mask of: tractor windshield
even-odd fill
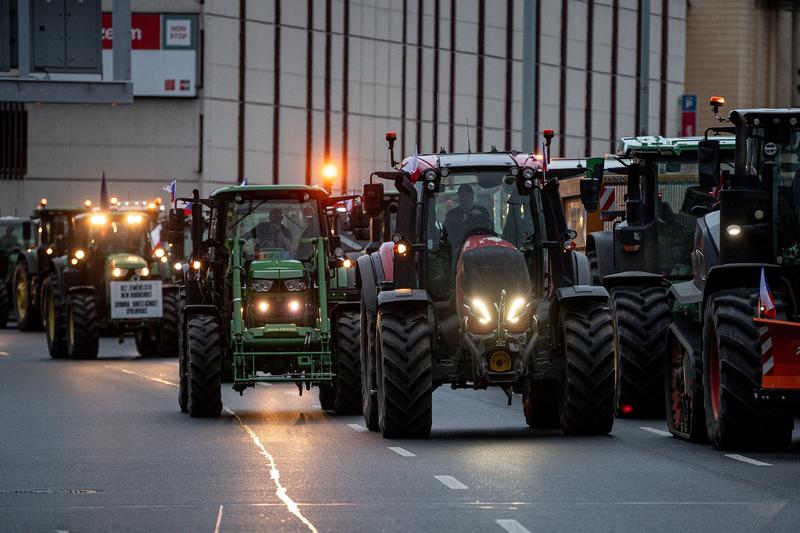
[[[311,260],[313,252],[313,246],[302,240],[321,236],[319,205],[315,199],[304,200],[288,198],[279,199],[251,199],[239,203],[229,202],[227,206],[226,219],[226,235],[230,238],[239,238],[245,241],[243,249],[245,260],[260,259],[288,259]]]
[[[797,129],[776,131],[763,128],[753,128],[747,147],[747,167],[748,173],[759,175],[763,187],[771,187],[774,217],[773,248],[776,252],[776,261],[782,265],[796,267],[800,266],[800,133]]]
[[[0,220],[0,250],[5,252],[30,246],[32,243],[30,238],[26,240],[24,236],[23,226],[24,222],[30,225],[30,222],[17,220],[11,221],[6,221]]]
[[[82,224],[79,228],[79,236],[83,227],[86,241],[90,249],[98,250],[103,255],[111,253],[122,253],[137,254],[141,256],[148,256],[147,248],[148,218],[146,214],[134,212],[105,214],[95,214],[88,218],[88,224]]]
[[[428,258],[427,265],[429,284],[443,295],[449,292],[454,269],[461,249],[468,237],[477,234],[497,236],[519,248],[533,233],[533,223],[530,205],[517,191],[514,178],[510,177],[503,168],[477,172],[460,172],[452,169],[448,176],[442,178],[439,188],[427,204],[425,240]]]
[[[689,158],[665,158],[654,161],[658,187],[657,207],[659,268],[662,274],[672,278],[691,277],[692,273],[690,261],[697,215],[692,213],[692,209],[699,206],[710,208],[716,201],[709,191],[699,187],[698,165],[696,155]]]

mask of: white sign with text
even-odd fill
[[[159,318],[163,317],[162,284],[160,280],[132,280],[128,281],[117,281],[111,282],[111,319],[138,319]]]

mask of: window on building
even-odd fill
[[[11,102],[0,102],[0,179],[21,179],[27,174],[27,113],[23,103]]]

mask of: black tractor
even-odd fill
[[[792,441],[793,418],[800,409],[800,371],[796,362],[800,347],[800,310],[795,296],[800,288],[800,109],[744,109],[732,111],[724,121],[732,124],[711,129],[718,133],[734,133],[736,145],[733,173],[723,167],[724,158],[719,140],[709,138],[699,143],[700,182],[705,187],[720,186],[719,202],[697,221],[691,258],[693,280],[673,285],[670,293],[686,311],[671,324],[665,359],[668,428],[674,435],[694,441],[708,440],[716,448],[762,447],[784,447]],[[716,114],[723,101],[716,96],[710,102]]]
[[[501,388],[511,401],[513,391],[522,391],[526,423],[535,428],[561,427],[566,433],[607,434],[613,425],[613,333],[606,289],[590,286],[588,260],[574,251],[574,232],[566,226],[556,178],[550,178],[533,153],[482,153],[421,155],[406,159],[402,165],[392,161],[393,171],[372,173],[371,180],[390,180],[399,193],[396,226],[390,240],[358,260],[361,295],[361,333],[363,412],[367,426],[387,437],[427,437],[432,427],[432,391],[442,385],[472,389]],[[370,214],[381,208],[384,184],[380,181],[364,186],[365,207]],[[386,134],[392,150],[395,136]]]
[[[670,284],[691,279],[691,265],[688,259],[692,246],[696,216],[716,202],[710,190],[700,186],[697,167],[698,144],[701,138],[630,137],[621,139],[618,154],[610,158],[619,180],[601,185],[600,218],[614,223],[611,228],[588,234],[586,246],[594,282],[609,290],[615,328],[616,382],[615,410],[618,417],[644,417],[661,416],[664,411],[662,391],[665,342],[673,305],[667,297]],[[721,152],[731,158],[735,142],[732,137],[718,137]],[[624,209],[617,209],[619,202],[614,200],[624,199]]]

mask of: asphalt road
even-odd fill
[[[501,391],[436,391],[434,398],[434,430],[428,440],[385,440],[378,434],[366,432],[361,417],[338,417],[320,410],[315,390],[300,397],[293,385],[260,386],[241,395],[224,390],[225,413],[219,420],[196,420],[180,413],[176,401],[177,362],[173,360],[139,359],[130,340],[119,346],[114,338],[101,340],[101,358],[96,361],[51,360],[47,355],[43,333],[20,333],[11,329],[0,331],[0,531],[314,531],[532,531],[797,531],[800,523],[800,432],[796,431],[793,449],[784,453],[743,453],[737,457],[670,438],[660,420],[617,421],[610,437],[579,438],[531,431],[525,425],[518,396],[509,408]]]

